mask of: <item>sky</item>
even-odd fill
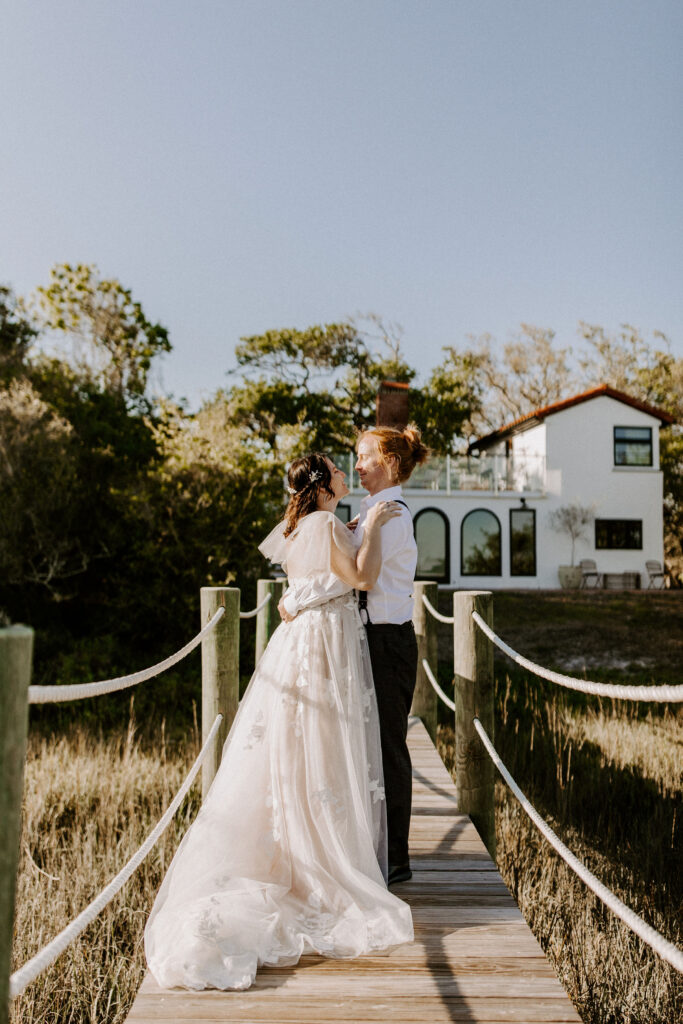
[[[462,348],[470,337],[490,332],[502,346],[524,322],[556,330],[559,343],[577,345],[580,319],[616,331],[623,322],[668,335],[675,355],[683,353],[683,7],[678,0],[145,0],[4,0],[0,46],[0,281],[24,296],[48,280],[51,266],[63,262],[95,263],[104,277],[116,277],[131,290],[150,318],[168,327],[173,347],[155,378],[155,387],[197,406],[230,380],[238,338],[281,327],[303,327],[372,312],[403,328],[403,354],[424,381],[450,344]]]

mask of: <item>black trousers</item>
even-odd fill
[[[412,621],[401,624],[367,624],[366,628],[378,705],[388,826],[388,860],[390,865],[401,865],[409,862],[408,837],[410,823],[412,788],[411,762],[407,744],[407,723],[416,682],[417,662],[417,644]]]

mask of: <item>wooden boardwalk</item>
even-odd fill
[[[189,1024],[193,1022],[269,1022],[273,1024],[296,1022],[332,1022],[417,1024],[421,1022],[497,1022],[580,1023],[580,1019],[508,891],[469,818],[456,812],[454,785],[420,720],[412,720],[409,737],[413,766],[413,814],[411,822],[411,857],[414,871],[413,879],[393,889],[412,906],[416,940],[385,955],[341,961],[306,955],[294,968],[260,968],[254,986],[246,992],[160,990],[148,973],[128,1017],[131,1024]]]

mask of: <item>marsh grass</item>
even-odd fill
[[[183,746],[168,747],[162,724],[143,750],[132,718],[126,730],[106,738],[76,726],[59,739],[30,735],[25,773],[24,820],[18,881],[13,970],[17,969],[75,917],[122,867],[148,835],[181,784],[200,744],[194,727]],[[93,1024],[100,1021],[115,1024],[125,1019],[144,973],[143,928],[155,894],[179,840],[198,807],[198,788],[195,784],[175,819],[145,862],[107,908],[63,954],[14,1002],[11,1021],[38,1024]]]

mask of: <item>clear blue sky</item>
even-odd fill
[[[304,326],[370,311],[403,325],[405,355],[426,376],[446,346],[487,330],[504,342],[522,321],[556,329],[561,342],[575,342],[579,318],[615,329],[622,321],[670,335],[676,354],[683,355],[683,4],[678,0],[284,0],[4,0],[0,46],[0,280],[24,294],[44,282],[54,262],[96,262],[103,275],[118,277],[170,332],[175,351],[163,361],[163,387],[195,405],[224,383],[238,337],[281,326]]]

